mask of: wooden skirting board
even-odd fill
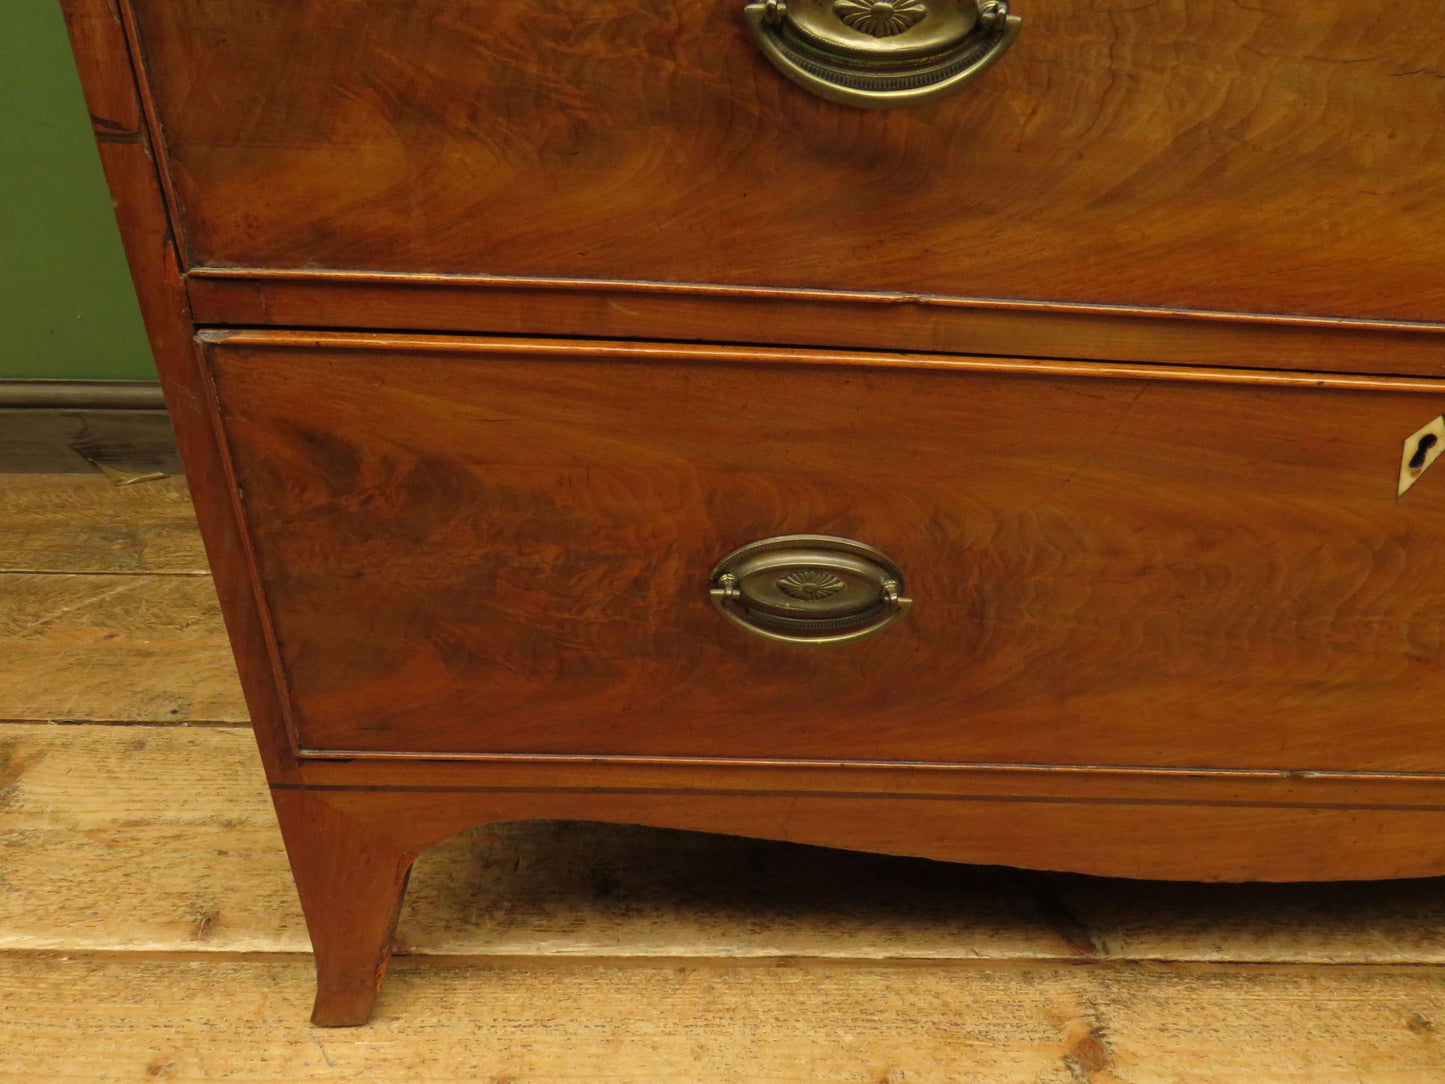
[[[685,832],[563,822],[498,824],[457,835],[418,860],[397,935],[398,958],[372,1024],[362,1031],[320,1032],[305,1022],[313,984],[306,933],[181,478],[118,486],[101,475],[0,475],[0,826],[0,1081],[127,1079],[602,1081],[857,1081],[866,1084],[1165,1081],[1417,1084],[1445,1078],[1445,893],[1439,880],[1329,885],[1201,885],[1134,882],[936,863]]]
[[[0,409],[26,408],[36,410],[119,410],[164,411],[165,405],[159,385],[155,382],[91,380],[0,380]]]

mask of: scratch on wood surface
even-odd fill
[[[220,910],[215,907],[206,907],[202,906],[195,909],[189,920],[192,927],[191,936],[193,940],[207,940],[220,917]]]
[[[1149,383],[1141,382],[1138,389],[1125,405],[1108,431],[1089,451],[1086,456],[1071,469],[1067,475],[1024,511],[1029,512],[1046,503],[1090,466],[1096,458],[1112,445],[1127,420],[1150,387]]]
[[[324,1045],[318,1036],[313,1035],[312,1040],[328,1068],[336,1068],[335,1064],[330,1057]]]
[[[145,579],[138,577],[126,579],[108,588],[69,604],[57,607],[39,616],[31,617],[27,622],[23,619],[16,631],[23,632],[41,628],[63,616],[95,605],[104,601],[148,585]]]

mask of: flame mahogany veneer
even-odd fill
[[[737,5],[693,0],[645,10],[613,1],[63,0],[92,119],[315,950],[318,1024],[361,1024],[371,1015],[411,860],[447,835],[487,820],[569,818],[677,827],[954,860],[1137,877],[1214,880],[1383,878],[1445,874],[1445,622],[1445,475],[1428,472],[1396,499],[1405,440],[1445,409],[1445,127],[1445,8],[1380,0],[1209,5],[1176,0],[1109,11],[1081,0],[1016,0],[1026,26],[1012,52],[963,94],[908,111],[865,113],[815,99],[778,77],[748,41]],[[743,543],[791,532],[848,536],[882,549],[903,568],[914,609],[878,636],[832,647],[773,644],[722,621],[706,594],[712,563]]]

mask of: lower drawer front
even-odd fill
[[[252,332],[203,335],[302,750],[573,754],[1319,769],[1444,770],[1445,466],[1395,497],[1405,439],[1445,409],[1445,384],[1100,368],[756,351]],[[830,646],[774,643],[728,623],[709,601],[709,574],[720,557],[753,540],[795,533],[846,536],[882,550],[902,568],[913,608],[872,637]]]

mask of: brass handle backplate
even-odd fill
[[[850,539],[819,535],[793,535],[764,539],[739,548],[720,560],[712,571],[710,596],[716,609],[731,622],[752,633],[774,641],[804,644],[831,644],[865,637],[896,621],[910,608],[911,600],[905,597],[903,573],[891,559],[874,548]]]
[[[1021,17],[1010,13],[1007,0],[755,0],[744,7],[744,17],[753,37],[769,61],[790,79],[814,93],[838,103],[865,108],[888,108],[912,105],[949,93],[979,77],[1010,48],[1022,27]]]

